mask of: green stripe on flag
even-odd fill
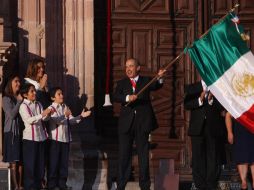
[[[250,51],[246,44],[246,42],[242,40],[241,36],[237,31],[235,23],[230,19],[234,17],[232,14],[228,14],[222,21],[217,24],[213,25],[210,30],[205,36],[198,40],[193,43],[193,46],[186,48],[191,58],[194,63],[196,68],[199,72],[202,78],[208,86],[215,82],[218,78],[234,64],[242,55]]]

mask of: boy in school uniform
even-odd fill
[[[48,181],[48,188],[56,190],[56,189],[65,190],[70,189],[70,187],[67,187],[66,183],[68,175],[69,148],[69,145],[71,141],[70,125],[78,124],[83,118],[88,117],[91,113],[91,111],[82,111],[80,115],[76,117],[73,117],[71,112],[69,108],[64,103],[64,98],[62,89],[58,87],[50,89],[50,96],[53,102],[49,108],[53,111],[53,112],[49,121],[49,126],[50,130],[49,135],[50,142],[49,143],[49,158]]]
[[[42,121],[48,120],[51,113],[51,109],[45,109],[44,111],[40,102],[36,101],[36,92],[35,88],[33,84],[27,83],[21,88],[20,92],[24,99],[21,105],[20,104],[19,112],[25,126],[23,133],[23,153],[24,175],[24,186],[25,190],[29,190],[40,189],[42,188],[41,183],[44,175],[45,159],[45,142],[47,138],[47,133],[42,123]]]

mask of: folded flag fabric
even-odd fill
[[[234,13],[229,13],[222,21],[212,26],[209,32],[202,38],[194,42],[192,46],[185,49],[184,51],[188,53],[196,68],[212,93],[230,114],[254,134],[254,57],[244,40],[246,35],[242,34],[243,28],[238,24],[239,20]]]

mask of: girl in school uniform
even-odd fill
[[[82,111],[80,115],[76,117],[73,117],[71,112],[64,102],[64,98],[62,89],[58,87],[50,89],[50,96],[53,102],[49,108],[52,110],[51,120],[50,118],[49,122],[50,130],[49,137],[50,141],[49,146],[49,155],[48,186],[49,189],[55,189],[60,188],[60,190],[66,190],[70,189],[66,184],[68,173],[69,149],[69,145],[71,141],[70,125],[76,124],[80,122],[83,118],[88,117],[91,113],[91,111]]]
[[[23,134],[23,153],[24,175],[24,186],[25,190],[38,189],[42,188],[41,182],[44,176],[45,160],[45,142],[47,138],[47,133],[45,128],[41,122],[50,119],[51,109],[45,109],[44,111],[40,102],[36,101],[36,94],[35,85],[27,83],[21,88],[20,92],[24,99],[20,107],[19,112],[24,123],[25,127]]]
[[[11,176],[12,184],[15,190],[23,189],[22,184],[22,166],[21,162],[22,158],[21,153],[21,138],[22,129],[21,120],[19,114],[19,109],[21,104],[23,100],[22,96],[19,94],[20,86],[20,78],[16,75],[11,77],[6,86],[4,92],[3,103],[3,107],[5,119],[4,124],[4,147],[3,162],[10,162]]]

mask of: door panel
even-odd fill
[[[175,3],[168,4],[169,1],[130,1],[116,0],[112,2],[113,6],[112,21],[112,32],[113,82],[115,87],[115,82],[125,76],[124,67],[126,59],[132,57],[138,59],[141,65],[141,74],[153,77],[157,73],[159,69],[164,67],[179,54],[183,51],[187,43],[194,40],[196,22],[194,8],[196,5],[191,1],[175,1]],[[188,57],[184,57],[167,71],[163,88],[151,94],[152,104],[160,127],[151,134],[152,143],[157,147],[151,151],[151,165],[156,173],[160,158],[174,158],[177,170],[182,174],[190,174],[190,145],[188,137],[186,135],[187,126],[185,110],[183,106],[184,88],[184,84],[189,83],[189,81],[195,73],[192,65]],[[114,103],[114,116],[119,116],[119,105]],[[134,159],[134,173],[138,174],[137,163]]]

